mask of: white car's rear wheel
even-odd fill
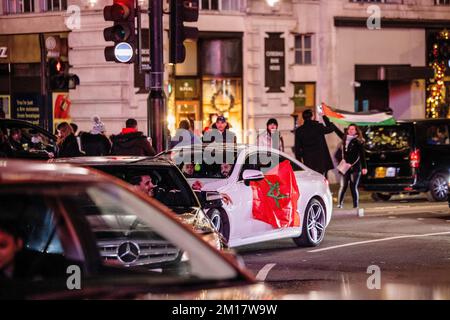
[[[228,242],[229,238],[230,228],[229,221],[226,211],[221,208],[213,208],[209,210],[208,210],[207,214],[211,221],[215,229],[220,233],[221,233],[225,240]]]
[[[303,218],[302,232],[301,236],[293,239],[295,243],[299,246],[317,246],[323,241],[325,233],[326,217],[326,213],[325,208],[321,202],[317,199],[312,199],[306,208]]]

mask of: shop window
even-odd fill
[[[226,117],[231,127],[230,130],[237,134],[238,142],[240,142],[242,135],[242,99],[241,95],[242,91],[242,78],[205,77],[202,82],[203,94],[202,99],[203,113],[203,127],[210,127],[215,121],[218,115],[222,115]]]
[[[310,34],[300,34],[295,36],[295,64],[302,65],[307,65],[312,64],[312,42],[313,36]]]
[[[315,83],[299,82],[294,82],[294,94],[293,98],[294,104],[294,113],[301,113],[307,109],[311,109],[315,107],[315,95],[316,85]]]

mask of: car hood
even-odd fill
[[[196,232],[205,233],[214,232],[214,229],[209,219],[207,219],[201,208],[195,207],[188,208],[170,208],[175,212],[178,219],[183,223],[192,227]]]

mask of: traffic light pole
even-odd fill
[[[163,52],[163,21],[162,17],[163,11],[162,4],[163,0],[149,0],[149,16],[150,26],[149,30],[150,42],[150,92],[147,101],[147,126],[148,134],[152,139],[156,152],[160,152],[166,149],[167,145],[168,131],[166,121],[166,99],[163,87],[164,75]]]

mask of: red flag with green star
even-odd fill
[[[289,161],[285,160],[267,172],[264,179],[260,181],[251,182],[251,186],[253,193],[253,205],[252,210],[253,218],[271,224],[274,228],[297,227],[300,225],[299,217],[297,213],[297,204],[299,197],[299,192],[298,187],[292,167]]]

